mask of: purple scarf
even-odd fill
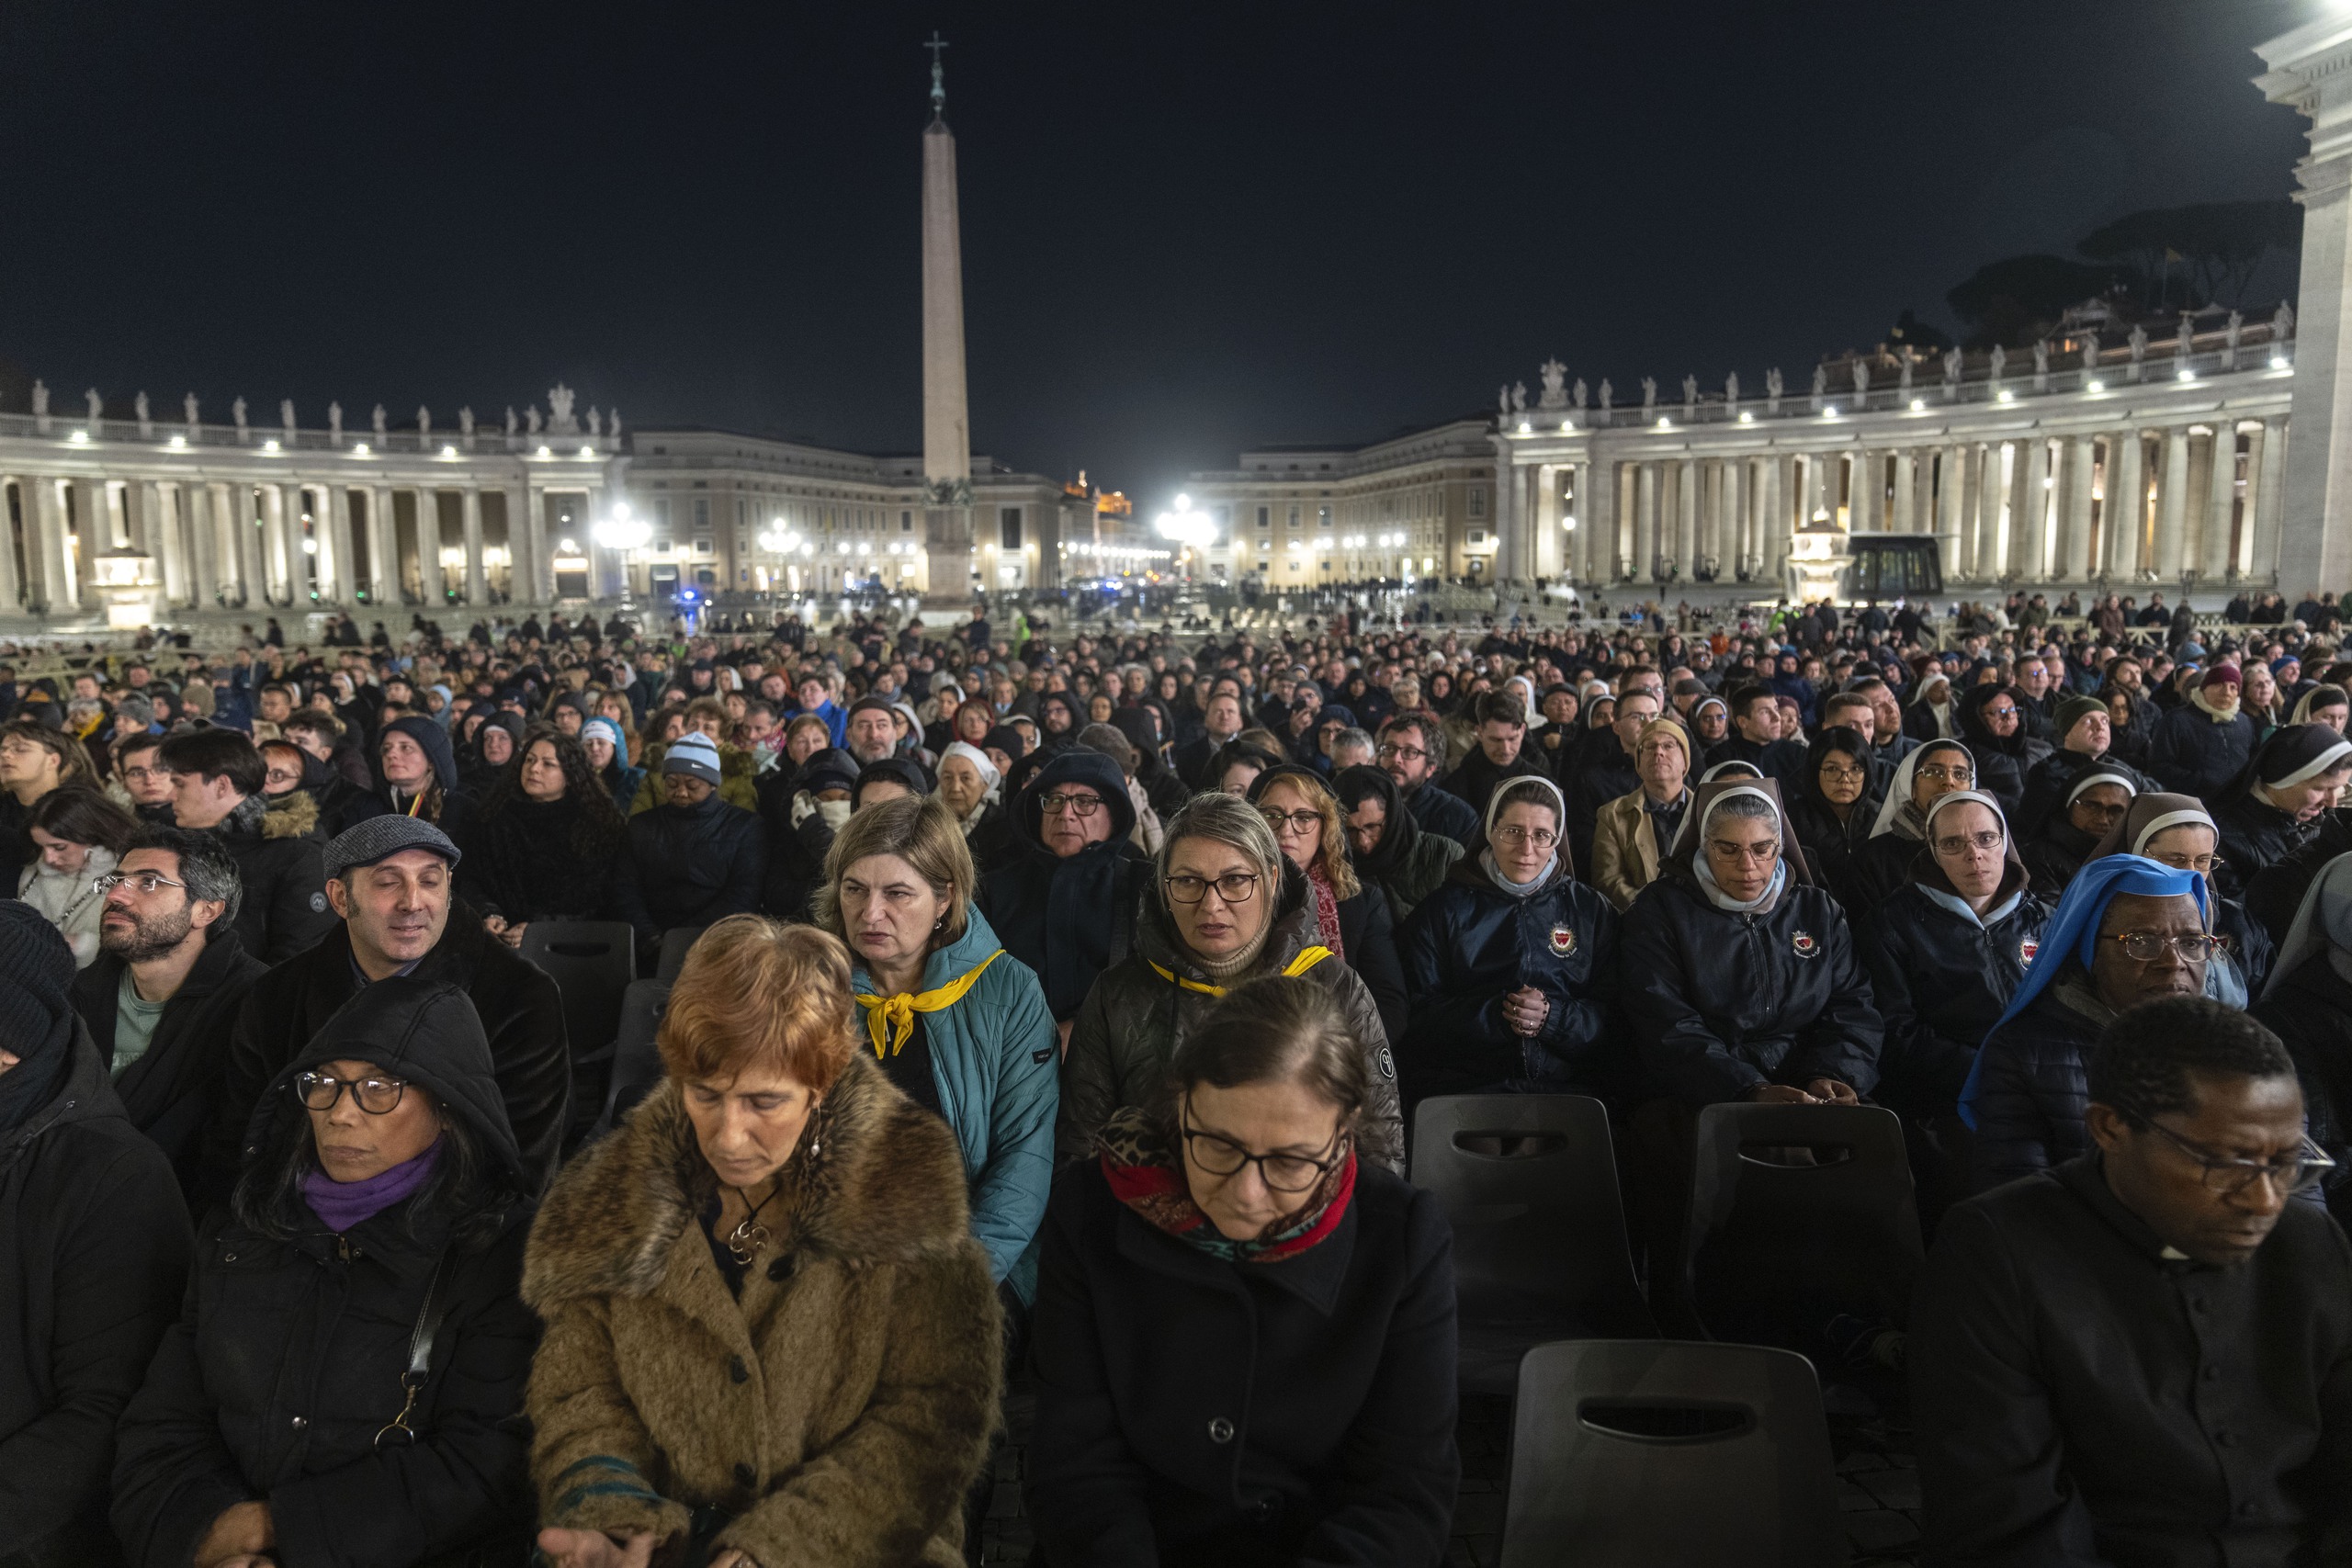
[[[348,1182],[338,1181],[315,1167],[302,1177],[302,1194],[310,1208],[336,1234],[345,1233],[355,1225],[413,1194],[425,1182],[436,1166],[441,1142],[439,1137],[421,1155],[368,1179]]]

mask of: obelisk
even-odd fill
[[[972,552],[970,471],[955,141],[944,117],[944,95],[941,52],[947,45],[935,34],[924,46],[932,52],[931,119],[922,135],[922,266],[924,471],[929,491],[926,516],[927,598],[936,602],[961,602],[970,596]]]

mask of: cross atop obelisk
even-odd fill
[[[932,86],[930,96],[935,121],[944,118],[944,92],[943,65],[941,56],[947,44],[935,30],[932,38],[922,45],[932,53]]]

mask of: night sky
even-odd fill
[[[0,405],[18,410],[34,374],[70,409],[94,382],[122,415],[141,387],[173,414],[191,389],[220,421],[241,392],[262,422],[289,395],[309,425],[337,398],[355,426],[379,400],[403,424],[426,402],[440,426],[537,400],[558,378],[630,423],[700,423],[884,452],[920,445],[918,135],[927,117],[927,33],[946,34],[949,121],[958,135],[974,445],[1022,468],[1121,486],[1157,506],[1190,468],[1228,467],[1245,445],[1367,439],[1492,406],[1496,385],[1556,354],[1589,381],[1760,379],[1775,363],[1798,385],[1821,353],[1875,343],[1905,306],[1949,326],[1942,294],[1984,260],[2070,245],[2102,220],[2144,207],[2286,195],[2302,143],[2299,117],[2261,101],[2250,47],[2342,0],[1903,0],[1386,6],[287,5],[117,6],[90,0],[12,0],[0,10]],[[2285,266],[2266,274],[2261,312],[2292,280]]]

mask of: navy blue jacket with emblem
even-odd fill
[[[1677,868],[1644,888],[1623,919],[1624,1010],[1652,1089],[1695,1106],[1740,1100],[1767,1082],[1797,1087],[1824,1077],[1867,1095],[1876,1083],[1883,1027],[1844,915],[1826,892],[1792,880],[1765,914],[1739,914],[1714,908],[1686,870]]]
[[[1547,1091],[1611,1092],[1629,1087],[1616,1027],[1619,917],[1605,897],[1556,864],[1550,879],[1523,899],[1498,889],[1475,857],[1463,859],[1405,923],[1400,943],[1410,1010],[1397,1056],[1405,1100],[1515,1087]],[[1552,1004],[1544,1024],[1532,1039],[1517,1035],[1503,1019],[1501,998],[1524,985],[1537,987]]]
[[[1861,943],[1875,1000],[1886,1025],[1878,1101],[1911,1116],[1952,1116],[1979,1044],[2005,1010],[2051,917],[2050,907],[2024,888],[2021,864],[1996,897],[1989,925],[1965,911],[1966,905],[1913,881],[1884,900],[1864,925]]]

